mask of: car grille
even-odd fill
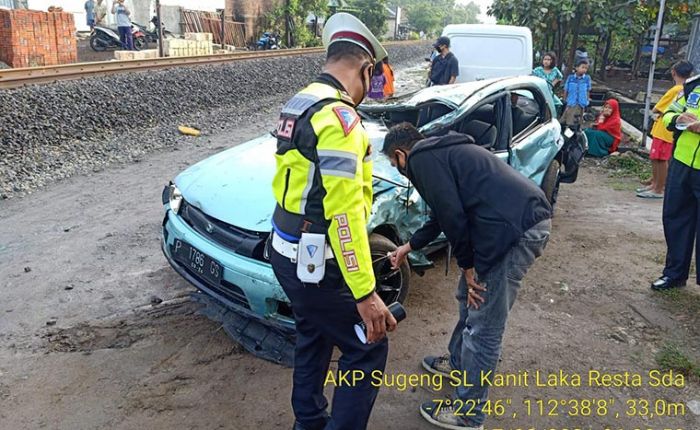
[[[260,261],[267,262],[264,256],[265,242],[270,234],[250,231],[233,226],[207,215],[197,208],[184,201],[180,211],[180,216],[196,231],[204,237],[240,255]]]

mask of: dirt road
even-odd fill
[[[293,420],[289,402],[291,371],[253,357],[234,344],[217,325],[197,315],[185,296],[193,290],[169,268],[159,249],[162,186],[184,167],[212,153],[261,133],[265,125],[239,127],[234,141],[225,135],[187,141],[176,150],[148,155],[141,162],[63,181],[25,198],[0,203],[0,376],[0,429],[215,429],[287,429]],[[700,429],[700,418],[690,410],[700,398],[698,377],[674,378],[674,387],[653,387],[648,372],[659,367],[658,360],[675,361],[674,366],[696,372],[700,356],[700,288],[694,285],[674,294],[652,294],[647,285],[660,272],[664,254],[659,204],[634,198],[635,179],[608,177],[608,171],[588,163],[575,185],[562,186],[552,239],[545,253],[529,273],[509,323],[499,373],[508,374],[530,373],[529,385],[494,388],[490,398],[503,401],[504,410],[487,422],[487,429],[503,428],[682,429]],[[456,266],[444,275],[444,257],[438,256],[437,269],[413,278],[407,305],[409,317],[392,336],[387,375],[399,383],[401,374],[422,374],[419,363],[424,354],[443,353],[456,316]],[[416,409],[421,402],[441,398],[451,389],[425,385],[413,388],[398,386],[382,388],[370,424],[370,429],[428,429]],[[642,374],[642,387],[589,386],[589,369],[605,374],[628,372]],[[535,370],[545,373],[582,375],[582,387],[536,387]],[[588,411],[580,406],[578,416],[569,416],[575,403],[585,400],[604,401]],[[644,399],[655,416],[640,417]]]

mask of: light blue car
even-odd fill
[[[288,300],[264,255],[275,202],[271,188],[275,167],[276,137],[270,133],[251,141],[238,145],[199,162],[179,174],[163,191],[164,211],[162,249],[172,267],[199,290],[193,297],[206,305],[202,312],[222,323],[226,331],[252,353],[280,363],[291,364],[294,321]],[[368,225],[378,292],[385,302],[403,301],[408,292],[411,269],[420,274],[432,265],[428,258],[431,252],[447,245],[443,237],[423,251],[412,253],[409,262],[398,270],[392,270],[385,255],[408,239],[428,219],[428,209],[419,195],[381,153],[384,136],[391,125],[405,121],[413,122],[427,137],[454,131],[472,135],[478,144],[492,150],[494,154],[542,187],[551,203],[555,202],[560,181],[574,181],[583,149],[573,141],[565,143],[550,93],[544,81],[533,77],[518,77],[427,88],[398,99],[390,104],[363,105],[359,109],[374,148],[374,204]]]

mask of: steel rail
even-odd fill
[[[58,81],[77,79],[93,76],[136,71],[143,71],[175,67],[223,63],[236,61],[317,54],[324,53],[324,48],[301,48],[297,49],[288,49],[264,51],[242,51],[224,54],[182,57],[165,57],[149,59],[91,62],[52,66],[26,68],[6,69],[0,70],[0,89],[6,89],[38,84],[52,83]],[[389,46],[414,43],[416,42],[394,42],[385,44]]]

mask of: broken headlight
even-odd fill
[[[163,194],[163,203],[165,204],[167,203],[172,211],[177,214],[182,204],[183,197],[180,191],[174,183],[169,184]],[[167,194],[167,202],[166,199],[166,192]]]

